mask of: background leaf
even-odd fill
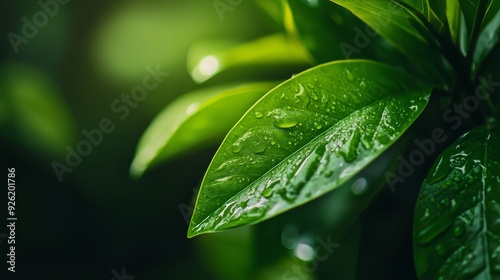
[[[371,48],[367,48],[361,55],[353,52],[353,56],[346,57],[346,53],[342,48],[342,44],[350,43],[354,40],[353,28],[357,28],[364,27],[364,24],[350,12],[342,7],[328,0],[308,1],[303,1],[287,0],[285,3],[285,26],[288,32],[293,36],[297,37],[309,52],[316,63],[321,63],[335,60],[351,58],[367,57],[375,51]],[[372,39],[366,35],[367,41]]]
[[[450,32],[452,38],[454,43],[458,45],[459,43],[459,38],[461,31],[461,25],[462,13],[461,8],[459,4],[456,0],[447,0],[446,7],[446,14]]]
[[[474,55],[473,70],[477,70],[484,61],[485,59],[495,47],[499,44],[500,24],[500,7],[495,7],[492,5],[488,11],[495,15],[484,27],[479,36],[477,46]],[[496,8],[496,11],[492,10]]]
[[[463,13],[464,14],[464,18],[466,25],[467,30],[471,31],[473,27],[477,10],[478,5],[481,0],[459,0],[460,5]]]
[[[439,156],[424,182],[418,198],[414,221],[414,252],[416,269],[420,279],[497,279],[500,275],[500,202],[500,152],[495,148],[500,139],[499,129],[487,126],[474,129],[462,136]]]
[[[302,70],[307,64],[307,57],[303,50],[295,44],[291,43],[284,34],[279,33],[270,35],[248,42],[243,43],[224,40],[199,42],[192,45],[188,54],[188,69],[194,81],[201,83],[206,81],[229,70],[233,72],[239,68],[254,68],[254,72],[266,72],[269,79],[270,72],[281,72],[285,71],[292,66],[302,66]],[[247,79],[249,74],[245,74],[243,78]]]
[[[446,80],[449,79],[445,65],[443,63],[443,57],[425,41],[424,37],[412,26],[409,19],[414,19],[413,15],[404,8],[392,1],[376,0],[362,0],[358,1],[338,0],[331,0],[334,2],[348,9],[381,35],[390,43],[410,58],[414,64],[422,68],[427,72],[426,79],[442,86],[446,84]]]
[[[0,87],[4,90],[0,96],[0,134],[12,142],[43,155],[50,156],[63,157],[66,152],[65,147],[74,143],[76,135],[73,119],[53,83],[44,74],[34,67],[18,63],[11,63],[4,66],[0,71]]]
[[[277,83],[273,81],[240,85],[229,85],[196,91],[183,96],[165,108],[155,119],[143,135],[138,145],[137,151],[130,170],[133,177],[139,177],[149,168],[186,151],[192,151],[218,142],[225,135],[244,113],[253,104]]]
[[[188,236],[260,221],[307,202],[336,188],[353,176],[392,144],[410,126],[426,105],[430,90],[423,90],[413,78],[396,69],[379,63],[367,61],[339,61],[318,66],[299,74],[275,88],[255,104],[229,133],[212,161],[203,181],[189,229]]]
[[[498,1],[496,1],[490,0],[484,18],[482,22],[482,27],[484,27],[490,23],[498,14],[500,9],[500,2]]]
[[[402,1],[410,5],[423,14],[427,20],[438,32],[441,32],[446,22],[446,9],[447,1],[440,1],[418,0],[404,0]]]

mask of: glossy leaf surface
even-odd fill
[[[222,140],[224,136],[245,112],[260,98],[277,83],[273,82],[263,82],[240,85],[234,85],[204,89],[187,94],[166,107],[156,118],[141,138],[130,172],[133,177],[141,176],[147,169],[178,154],[194,149],[213,144],[218,140]]]
[[[439,156],[429,173],[421,188],[416,207],[414,222],[414,254],[417,273],[420,279],[498,279],[500,275],[500,152],[497,148],[500,141],[500,132],[497,128],[479,127],[463,135]]]
[[[200,190],[188,234],[189,236],[261,221],[305,203],[338,187],[356,174],[391,145],[410,126],[427,104],[430,91],[419,86],[413,78],[400,71],[386,65],[369,61],[339,61],[318,66],[295,76],[272,90],[253,106],[230,132],[216,154],[206,174]]]

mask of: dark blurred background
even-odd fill
[[[191,45],[202,40],[224,38],[246,41],[281,30],[254,2],[244,0],[220,17],[212,1],[93,1],[40,1],[58,4],[50,8],[54,13],[45,18],[38,13],[45,10],[39,2],[6,0],[0,3],[1,16],[0,113],[0,152],[3,169],[16,168],[16,273],[7,273],[7,239],[0,236],[0,279],[133,279],[241,279],[331,279],[332,271],[340,279],[414,279],[411,248],[411,227],[413,206],[417,188],[412,187],[411,178],[393,194],[385,187],[364,214],[360,224],[352,222],[341,229],[318,230],[323,224],[321,216],[329,200],[328,196],[282,216],[259,225],[187,239],[187,221],[193,196],[217,147],[208,148],[162,165],[138,180],[129,179],[129,168],[140,136],[158,113],[175,98],[200,86],[191,79],[186,66],[186,56]],[[294,240],[301,236],[331,236],[341,247],[327,261],[319,263],[313,274],[306,273],[304,261],[287,247],[286,236],[291,233]],[[81,131],[98,129],[103,118],[109,118],[116,129],[107,135],[69,172],[64,172],[61,183],[54,171],[54,162],[65,163],[69,148],[74,149],[86,137]],[[142,81],[147,74],[146,66],[157,67],[170,74],[123,119],[110,106]],[[7,185],[2,188],[1,221],[0,233],[6,234]],[[27,21],[41,25],[33,30],[25,26]],[[342,264],[342,260],[350,260],[350,265]]]

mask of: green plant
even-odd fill
[[[287,36],[277,34],[242,45],[226,42],[210,43],[192,50],[188,63],[195,79],[202,82],[239,71],[248,76],[259,76],[254,72],[263,69],[278,72],[291,67],[313,66],[283,82],[259,82],[216,87],[186,95],[171,105],[155,120],[140,143],[130,172],[137,176],[159,163],[203,144],[215,143],[227,134],[208,168],[200,188],[188,232],[188,237],[264,221],[333,191],[341,197],[341,186],[350,185],[354,194],[370,193],[350,211],[351,217],[342,226],[348,228],[384,184],[393,189],[404,182],[428,158],[440,154],[423,182],[416,204],[414,220],[414,257],[417,274],[422,279],[495,279],[500,277],[500,151],[495,144],[500,137],[497,123],[500,49],[500,1],[476,0],[425,1],[421,0],[299,1],[257,1],[285,27]],[[389,146],[412,147],[403,157],[390,153],[391,160],[378,175],[379,180],[360,177],[361,171],[372,168],[375,159],[389,153]],[[415,136],[415,145],[411,146],[408,139],[398,141],[404,134]],[[418,118],[427,123],[414,125]]]

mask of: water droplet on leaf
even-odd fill
[[[257,154],[262,153],[267,149],[267,144],[261,141],[255,141],[251,146],[251,150],[255,153]]]
[[[460,224],[456,226],[453,230],[453,235],[458,238],[462,236],[465,230],[465,228],[463,224]]]
[[[357,148],[359,144],[361,138],[359,132],[355,130],[347,141],[342,147],[339,152],[343,157],[346,162],[351,162],[355,160],[357,156]]]
[[[365,193],[367,189],[367,182],[365,178],[358,178],[351,186],[351,191],[356,195],[361,195]]]
[[[345,76],[347,80],[352,81],[354,80],[354,76],[350,70],[346,69],[345,72]]]
[[[232,152],[234,153],[238,153],[242,150],[243,146],[243,144],[237,142],[233,144],[232,148]]]
[[[288,118],[284,117],[286,118],[280,118],[275,121],[275,126],[279,128],[283,128],[285,129],[294,127],[298,125],[298,121],[293,118]]]
[[[444,245],[440,244],[436,246],[436,250],[437,254],[442,256],[443,255],[446,253],[446,247]]]

